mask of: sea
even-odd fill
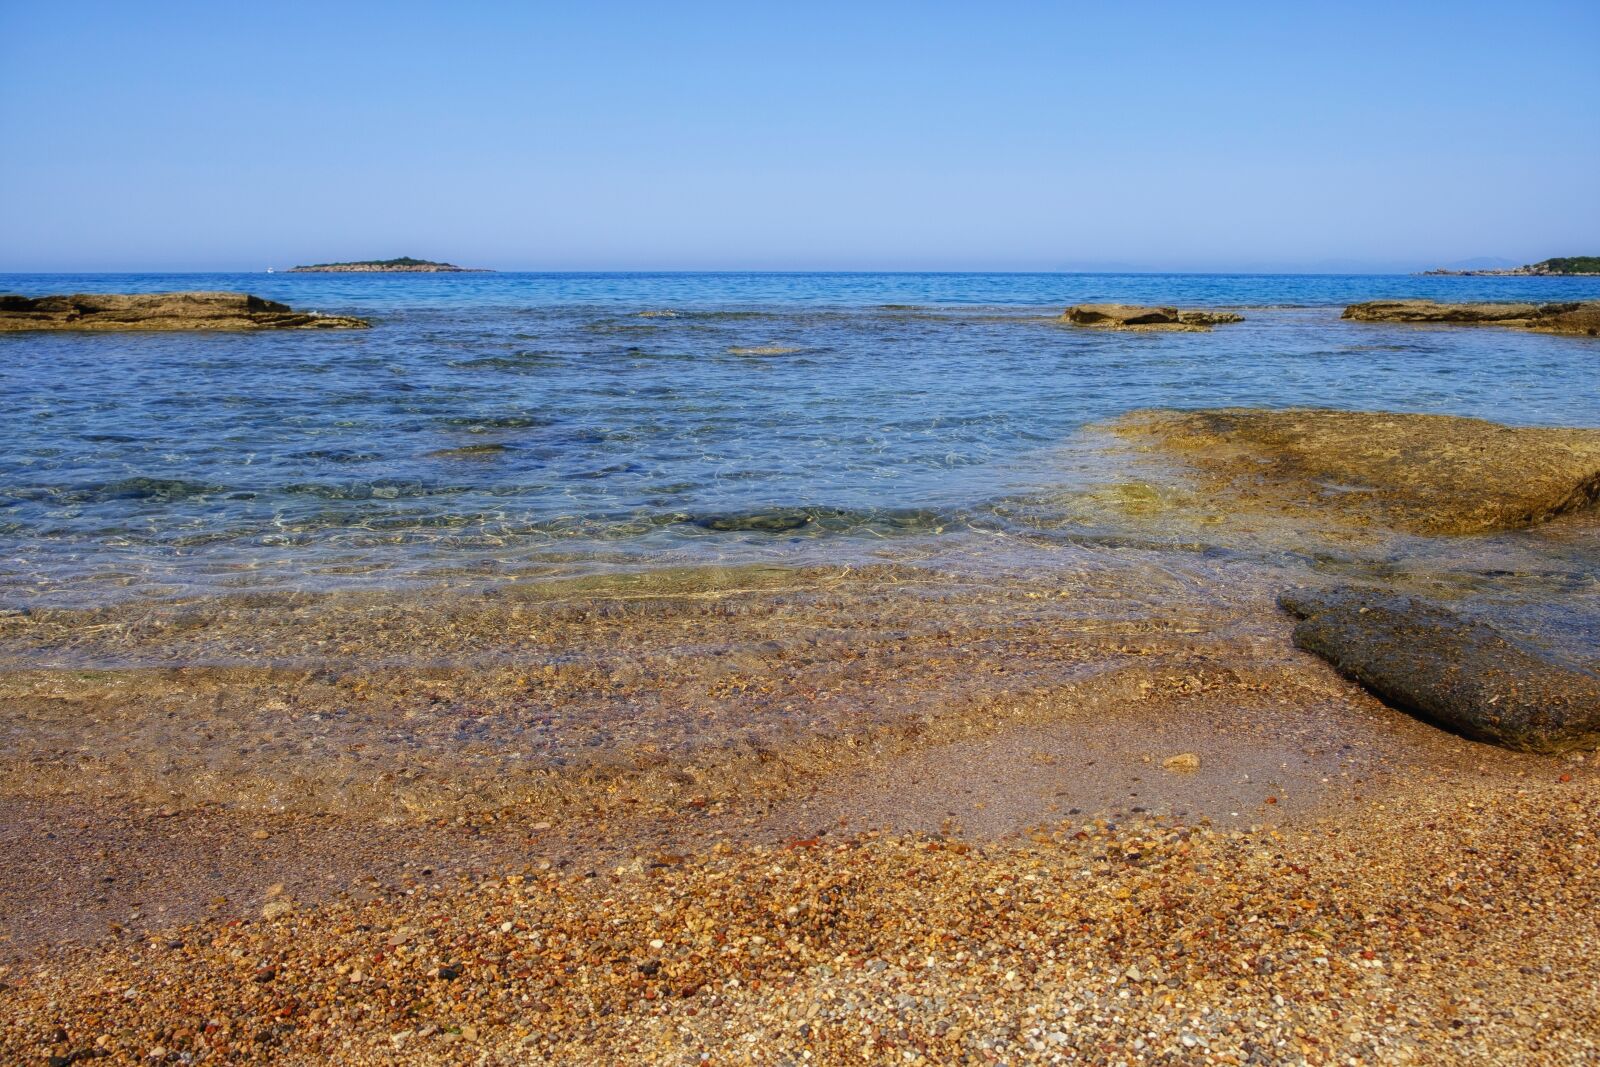
[[[1600,426],[1600,340],[1502,330],[1356,323],[1339,318],[1345,304],[1381,298],[1542,301],[1600,299],[1600,278],[1299,275],[912,273],[550,273],[338,274],[0,274],[0,293],[241,290],[304,309],[369,317],[371,330],[237,333],[6,333],[0,346],[0,608],[83,605],[262,588],[305,589],[513,579],[676,564],[846,562],[963,539],[981,544],[1103,485],[1107,474],[1072,450],[1086,431],[1135,409],[1305,405],[1478,416],[1516,425]],[[1073,328],[1056,321],[1067,305],[1101,301],[1237,308],[1246,321],[1207,333],[1132,333]],[[1099,516],[1076,533],[1087,539],[1126,536]]]

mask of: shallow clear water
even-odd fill
[[[564,569],[604,560],[694,561],[868,553],[885,538],[959,536],[1003,501],[1059,492],[1084,475],[1062,460],[1062,447],[1082,426],[1147,406],[1308,405],[1466,414],[1523,424],[1600,425],[1600,341],[1491,330],[1344,323],[1337,316],[1345,302],[1402,295],[1455,299],[1600,299],[1600,279],[1147,275],[523,275],[248,275],[0,275],[0,291],[27,293],[233,288],[313,309],[371,316],[372,331],[238,334],[4,334],[0,347],[0,600],[86,600],[242,584],[319,585],[388,576]],[[1247,322],[1205,334],[1133,334],[1074,329],[1050,321],[1067,304],[1089,300],[1244,306]]]

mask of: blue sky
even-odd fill
[[[792,4],[458,3],[71,4],[0,0],[0,270],[250,270],[319,260],[416,255],[504,269],[1173,269],[1178,270],[1407,269],[1487,255],[1517,260],[1600,252],[1600,3],[1188,3]]]

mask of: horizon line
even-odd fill
[[[788,275],[822,274],[845,275],[1030,275],[1273,276],[1416,276],[1439,268],[1419,268],[1410,270],[1202,269],[1107,268],[1103,269],[856,269],[758,268],[574,268],[552,269],[526,268],[471,268],[455,271],[302,271],[289,268],[209,269],[180,268],[126,269],[7,269],[0,269],[0,275],[53,276],[96,275],[323,274],[379,274],[434,277],[468,274],[593,275],[602,274],[671,275]],[[1584,277],[1588,275],[1502,275],[1508,277]],[[1464,275],[1432,275],[1440,278]]]

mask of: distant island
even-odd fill
[[[464,272],[490,272],[480,268],[466,268],[451,264],[408,257],[400,257],[395,259],[330,263],[295,266],[288,272],[401,272],[424,273]]]
[[[1466,269],[1460,270],[1441,268],[1423,271],[1422,275],[1433,276],[1588,276],[1600,275],[1600,256],[1579,256],[1575,257],[1558,257],[1514,268],[1498,269]]]

